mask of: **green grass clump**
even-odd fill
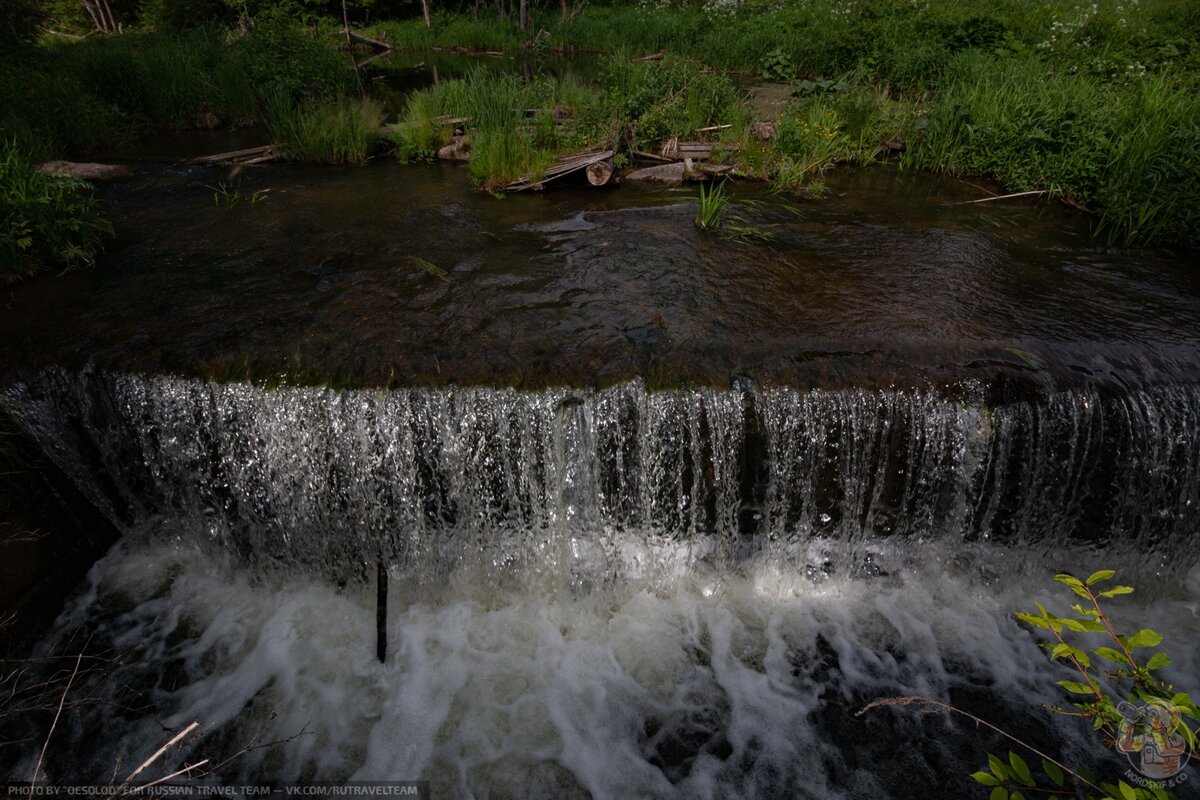
[[[288,158],[311,163],[328,164],[355,164],[364,162],[380,139],[380,125],[383,115],[379,103],[369,98],[339,96],[332,100],[311,100],[294,107],[288,94],[275,94],[266,104],[265,121],[274,142],[283,149]]]
[[[27,154],[13,141],[2,141],[0,145],[0,284],[9,283],[32,274],[44,265],[51,264],[67,268],[91,264],[101,248],[104,239],[112,233],[112,227],[98,215],[95,201],[87,184],[78,180],[44,175],[34,170]]]
[[[694,221],[696,227],[702,230],[719,230],[729,205],[730,199],[725,190],[725,184],[723,183],[707,189],[703,183],[700,187]]]
[[[573,79],[540,75],[528,83],[515,75],[475,69],[465,79],[445,81],[410,95],[399,123],[388,131],[397,156],[403,161],[432,159],[439,147],[450,142],[452,135],[450,127],[438,121],[439,117],[465,118],[469,149],[468,171],[478,185],[493,190],[521,177],[539,175],[562,152],[611,143],[616,134],[609,122],[610,114],[600,109],[595,91]]]
[[[604,82],[608,101],[620,119],[631,126],[639,140],[651,142],[672,137],[695,138],[697,129],[728,122],[739,101],[739,93],[727,74],[706,68],[698,62],[680,58],[667,58],[659,62],[639,63],[617,56],[608,60],[604,72]]]

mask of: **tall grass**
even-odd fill
[[[44,175],[35,171],[25,151],[12,140],[0,142],[0,285],[33,274],[45,262],[68,268],[91,264],[112,229],[99,215],[88,185],[83,181]]]
[[[380,139],[380,124],[383,116],[380,104],[369,98],[339,96],[332,100],[311,100],[294,107],[289,95],[278,93],[267,99],[264,113],[266,125],[274,142],[283,149],[288,158],[304,162],[326,164],[351,164],[364,162]]]
[[[601,103],[594,90],[573,80],[541,76],[527,83],[515,75],[475,69],[464,79],[445,81],[410,96],[399,124],[390,133],[397,157],[407,161],[431,158],[438,147],[449,142],[450,128],[437,120],[443,116],[465,118],[469,148],[468,170],[475,183],[493,190],[524,176],[538,176],[560,152],[603,143],[611,132],[605,124],[607,115],[593,106]],[[569,117],[556,125],[555,108]]]
[[[730,199],[725,190],[724,182],[708,189],[704,184],[700,185],[696,211],[694,217],[694,223],[700,230],[717,230],[721,228],[724,217],[728,209]]]
[[[228,41],[224,31],[206,29],[165,33],[133,32],[111,37],[95,37],[75,42],[49,41],[38,46],[0,54],[0,134],[16,140],[36,158],[52,158],[96,151],[135,140],[156,130],[252,124],[257,121],[265,97],[286,94],[294,102],[316,97],[333,97],[352,86],[353,75],[345,58],[337,53],[332,40],[314,38],[286,18],[268,15],[259,21],[252,36]]]
[[[694,136],[697,129],[731,118],[740,99],[728,75],[708,71],[695,61],[676,59],[650,63],[631,63],[628,59],[615,57],[606,62],[600,87],[585,85],[572,78],[558,78],[541,75],[527,82],[514,75],[477,69],[461,80],[445,81],[410,96],[401,121],[391,135],[401,160],[428,158],[448,137],[448,127],[437,123],[438,116],[466,117],[470,150],[469,170],[476,183],[492,189],[525,175],[537,175],[561,153],[591,147],[613,147],[623,130],[648,143],[672,136],[684,138]]]
[[[1200,97],[1163,75],[1118,84],[1089,75],[1050,72],[1035,58],[989,59],[969,54],[956,63],[944,89],[930,106],[927,125],[906,158],[912,164],[959,173],[992,175],[1014,190],[1043,189],[1097,209],[1101,228],[1112,237],[1136,241],[1183,242],[1195,238],[1200,218]]]

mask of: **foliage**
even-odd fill
[[[96,205],[88,184],[80,180],[44,175],[34,170],[26,153],[13,141],[0,142],[0,285],[34,273],[43,264],[54,264],[68,269],[92,263],[104,240],[112,231],[111,226],[98,216]]]
[[[276,7],[257,17],[252,34],[236,43],[234,50],[249,78],[263,96],[286,95],[294,102],[310,97],[328,97],[350,88],[352,78],[345,57],[336,51],[333,41],[315,36],[307,29],[299,26],[284,7]]]
[[[790,58],[782,49],[776,48],[765,55],[760,63],[759,74],[764,80],[788,80],[796,74],[796,68]]]
[[[1116,85],[1082,74],[1049,76],[1035,58],[1012,59],[999,66],[972,56],[959,62],[939,101],[931,106],[919,145],[910,152],[910,162],[960,173],[994,175],[1015,191],[1042,189],[1100,208],[1100,226],[1130,240],[1185,241],[1200,222],[1200,98],[1163,77],[1144,78],[1131,85]]]
[[[525,175],[537,175],[551,164],[558,153],[611,142],[614,135],[609,111],[605,110],[589,88],[574,80],[541,75],[528,82],[510,74],[497,74],[476,68],[465,79],[445,81],[410,95],[399,123],[388,131],[397,157],[406,162],[432,159],[438,147],[450,143],[453,130],[440,117],[465,118],[470,156],[467,168],[476,183],[492,190]]]
[[[609,97],[591,111],[633,125],[637,142],[690,134],[698,117],[723,117],[735,102],[717,85],[724,76],[709,72],[713,85],[680,91],[679,72],[690,56],[715,67],[799,75],[793,116],[804,119],[804,104],[822,101],[837,112],[842,148],[832,161],[871,161],[883,141],[904,141],[908,165],[998,178],[1013,190],[1042,189],[1097,211],[1099,231],[1114,241],[1196,243],[1200,224],[1200,11],[1191,0],[1102,0],[1088,4],[1067,4],[1045,0],[964,0],[958,3],[850,2],[843,0],[784,0],[778,3],[641,4],[594,7],[564,23],[552,15],[534,16],[539,48],[604,50],[616,54],[604,72]],[[445,13],[428,32],[418,21],[385,23],[378,29],[398,46],[464,45],[472,49],[514,50],[530,38],[513,25]],[[780,154],[741,135],[743,172],[765,176],[826,163],[815,146]],[[632,62],[632,57],[663,50],[669,55],[656,70]]]
[[[221,181],[217,186],[206,186],[213,191],[214,203],[216,207],[228,211],[245,202],[253,206],[267,201],[270,189],[262,189],[256,190],[247,195],[242,194],[239,186],[227,184]]]
[[[612,57],[606,62],[603,77],[608,105],[620,120],[631,127],[638,139],[652,141],[673,137],[691,138],[697,129],[725,122],[739,101],[738,92],[728,76],[688,59],[670,58],[648,63],[636,63],[620,57]]]
[[[1071,605],[1072,613],[1060,617],[1035,601],[1036,612],[1016,612],[1017,618],[1050,637],[1039,645],[1049,651],[1050,658],[1076,673],[1058,684],[1071,695],[1073,708],[1053,707],[1052,711],[1085,720],[1109,748],[1133,747],[1133,732],[1149,722],[1134,704],[1166,703],[1179,714],[1198,720],[1200,712],[1192,698],[1162,678],[1158,672],[1172,663],[1160,647],[1164,636],[1148,628],[1125,634],[1119,633],[1101,602],[1133,593],[1132,586],[1118,585],[1101,588],[1115,577],[1114,570],[1099,570],[1083,580],[1065,573],[1054,577],[1084,602]],[[1018,800],[1028,795],[1065,793],[1118,800],[1157,799],[1171,796],[1163,788],[1149,781],[1147,786],[1134,786],[1120,779],[1115,783],[1104,782],[1086,770],[1072,770],[1045,757],[1041,762],[1042,772],[1036,775],[1018,753],[1010,752],[1007,760],[988,753],[988,767],[971,775],[978,783],[991,788],[991,799]],[[1188,724],[1179,724],[1176,730],[1147,728],[1157,741],[1176,734],[1189,750],[1196,747],[1196,735]],[[1088,635],[1097,635],[1104,644],[1083,643],[1079,640]]]
[[[694,222],[697,228],[704,230],[719,230],[731,200],[725,190],[725,182],[708,189],[703,183],[700,187]]]
[[[333,164],[361,163],[365,161],[380,138],[381,108],[377,102],[369,98],[339,96],[332,100],[309,100],[294,108],[287,94],[275,94],[266,102],[265,121],[274,142],[281,147],[289,158],[310,163]]]

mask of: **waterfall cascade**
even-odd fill
[[[747,386],[648,392],[636,381],[597,392],[562,389],[531,392],[481,388],[336,391],[310,388],[268,390],[250,385],[53,371],[10,392],[9,400],[18,417],[56,463],[127,534],[169,519],[171,531],[213,539],[251,561],[354,570],[383,553],[395,566],[448,566],[473,556],[512,562],[558,531],[581,537],[634,532],[644,539],[691,543],[694,557],[732,560],[769,549],[805,559],[861,559],[873,543],[907,539],[997,543],[1044,549],[1083,544],[1177,556],[1200,526],[1200,388],[1189,386],[1151,387],[1115,396],[1077,389],[989,408],[978,385],[963,385],[948,393],[929,390],[827,391]]]

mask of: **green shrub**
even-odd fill
[[[263,96],[286,94],[293,102],[312,96],[332,96],[351,87],[352,77],[344,55],[339,54],[332,44],[310,34],[308,30],[298,25],[283,8],[275,8],[256,18],[252,35],[237,43],[235,50],[252,82]]]
[[[7,283],[31,274],[44,265],[50,264],[68,268],[91,264],[101,248],[104,238],[112,233],[111,225],[98,216],[95,201],[86,182],[44,175],[34,170],[26,153],[12,141],[0,142],[0,283]]]

